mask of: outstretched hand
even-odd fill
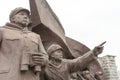
[[[93,54],[96,56],[97,56],[103,52],[104,46],[103,45],[107,42],[105,41],[103,42],[99,45],[94,48],[93,50]]]
[[[104,46],[97,46],[93,49],[93,53],[96,57],[97,56],[103,52]]]

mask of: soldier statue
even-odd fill
[[[44,78],[40,80],[70,80],[70,75],[73,73],[79,71],[77,70],[82,70],[91,62],[96,59],[99,54],[102,53],[103,49],[103,46],[96,46],[93,50],[89,51],[82,56],[74,59],[68,59],[70,60],[64,59],[62,58],[64,57],[63,54],[64,54],[63,49],[59,44],[54,43],[48,47],[47,52],[49,56],[49,60],[48,64],[45,65],[44,71],[42,76],[44,76]],[[88,80],[95,80],[93,79],[87,79],[88,77],[85,79]],[[91,76],[89,77],[91,78]]]
[[[9,15],[10,22],[8,23],[6,23],[6,25],[0,28],[0,80],[39,80],[39,76],[36,73],[41,71],[41,66],[46,60],[47,62],[47,55],[42,43],[41,40],[40,36],[37,34],[28,30],[28,26],[30,22],[30,14],[29,10],[26,9],[21,7],[18,7],[11,11],[10,16]],[[39,65],[34,64],[34,62],[38,63],[37,62],[32,60],[33,55],[35,57],[36,55],[40,57],[39,64]],[[41,60],[41,64],[40,62]]]

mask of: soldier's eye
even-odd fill
[[[24,15],[22,12],[21,15]]]
[[[60,53],[60,51],[57,52]]]
[[[20,13],[19,15],[24,15],[24,13]]]

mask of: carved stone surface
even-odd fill
[[[66,37],[66,40],[70,49],[71,49],[72,55],[76,58],[83,55],[87,52],[91,50],[88,48],[88,47],[81,43],[73,39]],[[95,74],[97,72],[103,72],[102,68],[98,61],[96,60],[92,61],[87,67],[89,69],[91,73]],[[102,73],[101,78],[102,76],[102,80],[104,80],[104,76]]]
[[[97,53],[92,53],[94,52],[92,51],[91,50],[85,53],[85,54],[74,59],[64,59],[63,55],[64,51],[63,53],[63,49],[59,44],[53,43],[55,44],[50,45],[47,50],[47,52],[49,56],[49,61],[45,68],[44,72],[44,76],[42,77],[45,77],[41,80],[45,79],[46,80],[69,80],[72,78],[70,77],[72,73],[82,72],[81,77],[87,80],[101,80],[100,75],[95,74],[99,72],[95,71],[97,72],[94,74],[89,70],[91,69],[86,70],[87,65],[91,63],[92,61],[96,60],[96,56],[95,56],[98,52],[99,54],[100,46],[99,49],[97,52]],[[78,76],[73,75],[72,79],[73,78],[76,77],[77,80],[78,78]],[[96,49],[95,47],[94,50]]]
[[[64,28],[62,26],[59,21],[59,20],[46,1],[47,0],[29,0],[30,2],[31,16],[28,10],[23,8],[17,8],[11,12],[10,17],[10,23],[8,23],[2,28],[0,28],[0,57],[0,80],[52,80],[68,80],[72,79],[81,80],[105,80],[103,74],[104,76],[101,66],[97,60],[97,56],[102,53],[103,49],[103,48],[102,44],[97,46],[92,50],[91,51],[88,47],[77,41],[65,36]],[[72,73],[76,74],[71,77]],[[54,45],[57,44],[57,46]]]
[[[46,0],[29,0],[30,2],[31,17],[32,23],[32,31],[41,35],[42,40],[45,47],[45,48],[51,44],[54,43],[59,43],[63,48],[64,46],[64,50],[66,53],[66,57],[69,58],[73,58],[73,56],[69,53],[71,53],[69,47],[67,46],[65,33],[63,27],[60,22],[56,15],[55,14],[52,10],[50,6],[49,5]]]
[[[33,23],[32,27],[33,25],[32,31],[41,35],[41,38],[45,48],[47,49],[48,46],[54,43],[57,43],[63,47],[64,52],[64,56],[67,58],[71,59],[81,56],[86,53],[86,52],[90,50],[89,48],[88,48],[84,45],[79,42],[76,41],[72,39],[65,36],[64,30],[59,20],[55,14],[52,10],[49,5],[46,1],[47,0],[28,0],[30,1],[31,17]],[[95,75],[96,72],[98,71],[102,72],[102,69],[100,65],[97,60],[92,62],[91,63],[88,67],[89,68],[91,73]],[[102,80],[104,80],[104,77],[102,77]]]
[[[47,57],[47,55],[42,43],[41,39],[38,34],[37,34],[33,32],[28,30],[29,21],[30,21],[29,15],[29,11],[27,9],[19,7],[20,8],[16,8],[11,12],[10,17],[10,22],[6,24],[2,27],[0,29],[0,80],[39,80],[39,76],[41,69],[41,65],[34,64],[33,60],[32,59],[32,55],[36,56],[37,55],[41,56],[41,58],[46,55],[46,59]]]

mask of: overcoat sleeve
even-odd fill
[[[44,47],[42,43],[41,37],[39,36],[38,35],[39,45],[39,52],[44,53],[46,55],[47,54]]]
[[[45,61],[48,62],[48,55],[44,47],[40,36],[38,37],[39,41],[39,51],[42,55]]]
[[[70,73],[77,72],[75,71],[82,70],[87,67],[88,64],[92,61],[96,59],[96,56],[93,55],[93,51],[88,51],[88,52],[84,54],[84,55],[72,60],[68,61],[68,69]]]
[[[3,28],[0,28],[0,46],[1,44],[3,32]]]

